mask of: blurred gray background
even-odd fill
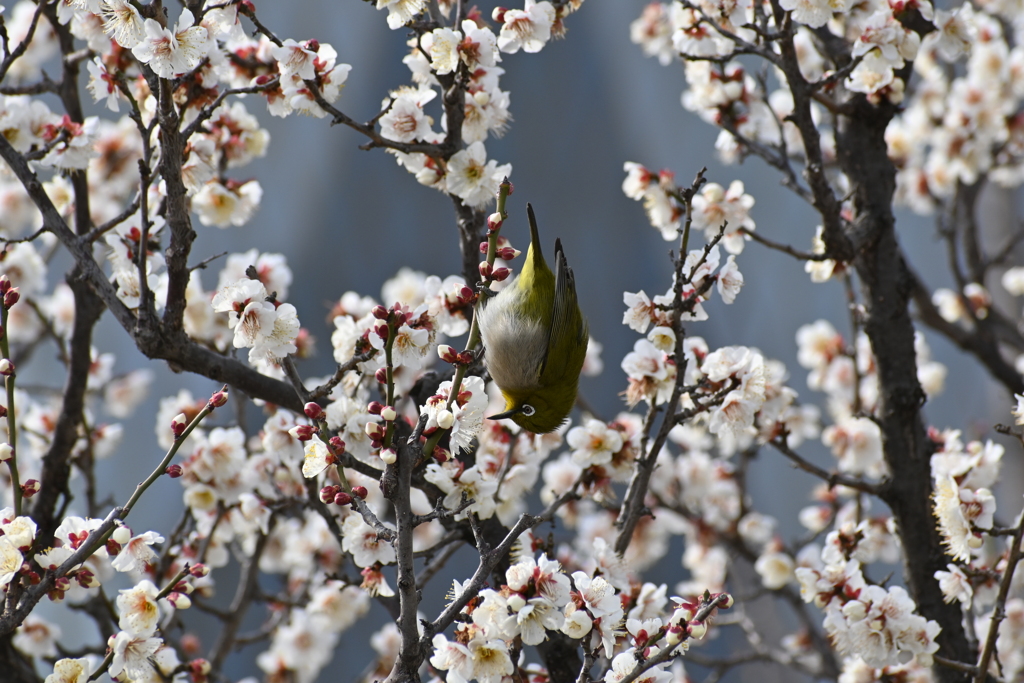
[[[629,41],[628,28],[645,4],[635,1],[590,0],[568,20],[567,39],[551,42],[539,55],[503,55],[501,89],[511,92],[513,123],[503,139],[487,141],[488,157],[512,165],[515,190],[505,231],[520,247],[526,244],[525,203],[535,205],[546,245],[560,236],[576,275],[580,298],[594,337],[604,345],[605,374],[581,382],[586,399],[606,417],[625,408],[618,394],[626,385],[619,363],[639,336],[621,324],[623,291],[665,292],[670,282],[669,244],[647,222],[640,204],[622,195],[623,161],[637,161],[652,169],[671,168],[683,186],[706,164],[709,180],[725,185],[740,178],[757,201],[752,213],[759,233],[807,250],[817,222],[813,212],[780,184],[778,175],[755,158],[740,166],[722,167],[712,149],[718,132],[681,108],[682,67],[662,67]],[[359,151],[364,139],[351,130],[309,117],[272,118],[258,99],[245,102],[271,132],[269,153],[234,176],[258,178],[264,189],[263,205],[249,226],[224,230],[200,225],[192,259],[253,248],[285,254],[296,276],[290,296],[304,325],[318,338],[318,356],[299,365],[303,377],[328,374],[333,368],[326,315],[332,302],[348,289],[379,298],[382,283],[404,266],[444,277],[458,272],[460,260],[452,203],[446,196],[424,187],[381,150]],[[840,284],[811,285],[801,263],[750,242],[738,261],[747,283],[734,305],[725,307],[717,296],[707,307],[711,320],[690,325],[688,333],[705,337],[712,348],[733,343],[754,346],[785,363],[802,401],[821,401],[806,388],[806,371],[796,364],[795,332],[799,326],[826,317],[844,334],[850,333]],[[391,31],[370,2],[301,1],[256,3],[260,19],[280,37],[328,41],[353,68],[337,106],[358,121],[372,118],[389,89],[411,82],[404,63],[406,30]],[[992,383],[979,365],[933,334],[928,334],[934,357],[949,367],[946,392],[925,408],[931,425],[962,428],[966,439],[991,434],[990,424],[1010,421],[1011,397]],[[132,439],[118,456],[100,464],[100,476],[118,501],[150,471],[159,453],[152,430],[157,400],[187,386],[200,396],[217,389],[208,379],[173,374],[161,365],[152,395],[125,427]],[[796,532],[795,516],[815,482],[765,450],[749,479],[756,504]],[[899,213],[900,238],[914,265],[932,287],[951,285],[932,221]],[[162,480],[133,515],[133,528],[167,530],[181,505],[178,483]],[[347,632],[333,665],[320,680],[353,680],[369,660],[365,627]],[[118,372],[146,363],[108,316],[96,346],[118,352]],[[993,223],[1015,220],[1015,197],[994,194],[985,200]],[[679,542],[652,579],[674,584],[680,577]],[[256,674],[252,649],[232,659],[229,674],[236,678]],[[451,579],[437,577],[423,609],[429,614],[438,608]],[[1019,448],[1009,445],[1004,480],[1022,481]],[[832,457],[819,446],[807,445],[801,451],[827,467]],[[221,599],[229,600],[233,582],[227,576],[217,580]],[[733,680],[774,675],[750,670],[734,674]],[[374,606],[369,627],[383,624],[384,611]],[[215,286],[217,265],[203,276],[206,288]]]

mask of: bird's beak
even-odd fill
[[[496,414],[488,417],[487,419],[496,420],[501,419],[505,419],[510,418],[517,414],[521,412],[521,408],[513,408],[502,413]]]

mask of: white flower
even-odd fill
[[[121,572],[140,571],[148,564],[157,559],[156,553],[150,546],[155,543],[163,543],[165,539],[155,532],[151,531],[132,537],[122,548],[119,554],[113,560],[111,564],[114,569]]]
[[[934,575],[944,596],[945,602],[951,603],[955,600],[959,600],[965,609],[970,609],[973,597],[973,590],[970,580],[962,570],[956,565],[951,563],[947,565],[948,571],[936,571]]]
[[[734,255],[730,255],[727,259],[726,264],[719,270],[717,285],[719,293],[726,304],[732,304],[744,283],[744,279],[736,264]]]
[[[623,446],[622,433],[598,420],[588,419],[585,425],[571,428],[566,437],[566,441],[573,450],[572,457],[574,462],[584,468],[589,467],[603,465],[610,463],[614,454],[619,452]]]
[[[119,613],[119,627],[124,631],[132,635],[145,638],[153,635],[157,627],[160,614],[156,599],[160,591],[151,581],[143,580],[133,588],[119,591],[119,596],[116,601]]]
[[[304,477],[308,479],[318,476],[322,472],[333,462],[333,458],[330,453],[328,446],[315,434],[312,438],[305,442],[304,451],[304,460],[301,470]]]
[[[22,566],[23,562],[23,558],[22,554],[16,545],[7,536],[0,536],[0,588],[7,586],[13,579]]]
[[[460,33],[447,27],[440,27],[431,32],[429,52],[432,68],[439,75],[449,74],[457,68],[460,60],[458,47],[462,37]]]
[[[262,196],[262,188],[258,181],[251,180],[239,185],[231,182],[227,187],[217,180],[209,180],[192,198],[192,208],[198,213],[200,221],[203,225],[214,225],[223,229],[231,225],[241,226],[248,222],[259,206]]]
[[[457,153],[449,160],[446,178],[448,191],[464,200],[466,204],[474,208],[482,208],[494,199],[501,181],[512,173],[511,163],[498,166],[495,160],[487,160],[484,143],[477,141]]]
[[[210,42],[207,29],[201,26],[194,26],[194,17],[191,11],[186,8],[182,12],[173,32],[163,27],[155,19],[146,19],[145,24],[145,38],[131,49],[138,61],[148,64],[159,77],[171,78],[178,74],[194,70],[210,50]]]
[[[1001,283],[1005,290],[1013,296],[1019,296],[1024,295],[1024,267],[1017,267],[1009,268],[1001,277]]]
[[[162,641],[158,638],[139,637],[122,631],[109,639],[108,644],[113,656],[108,672],[113,679],[125,674],[132,679],[144,679],[153,673],[151,658],[162,645]]]
[[[342,525],[342,532],[343,536],[342,547],[345,551],[351,553],[355,564],[360,567],[370,567],[379,562],[383,564],[392,564],[396,559],[396,553],[394,547],[386,541],[378,540],[376,531],[370,525],[366,524],[359,514],[350,514],[345,519]]]
[[[432,90],[422,90],[410,93],[406,92],[401,93],[394,100],[386,113],[380,118],[381,135],[387,139],[403,142],[411,142],[417,140],[426,140],[432,137],[431,120],[423,111],[422,106],[430,101],[436,93]]]
[[[107,108],[113,112],[118,112],[120,92],[115,80],[107,71],[101,59],[97,57],[86,65],[90,75],[87,86],[95,101],[98,102],[105,99]]]
[[[378,10],[386,7],[389,12],[387,19],[388,26],[392,29],[397,29],[409,22],[416,15],[423,11],[427,0],[377,0],[376,7]]]
[[[555,10],[549,1],[538,2],[531,0],[525,0],[524,10],[507,10],[504,15],[504,22],[497,40],[498,49],[506,53],[517,53],[521,47],[527,53],[539,53],[551,36],[551,29],[556,17]]]
[[[854,69],[844,82],[849,90],[869,94],[874,93],[892,84],[895,78],[891,62],[885,59],[879,49],[872,49]]]
[[[866,474],[873,477],[881,477],[887,470],[883,457],[881,433],[877,423],[867,418],[846,417],[825,429],[822,434],[822,443],[831,448],[833,453],[839,460],[838,465],[841,471],[853,474]]]
[[[763,585],[768,589],[777,590],[782,588],[794,579],[794,572],[795,564],[793,560],[786,552],[768,552],[761,555],[755,563],[755,569],[760,576]]]
[[[844,12],[848,10],[850,3],[846,0],[781,0],[780,4],[783,9],[791,11],[794,20],[813,28],[821,27],[830,20],[834,12]]]
[[[276,60],[283,80],[294,75],[301,79],[313,79],[315,75],[314,63],[317,58],[317,53],[307,48],[307,46],[292,39],[286,39],[281,46],[273,46],[270,51]]]
[[[103,28],[106,33],[111,34],[114,40],[123,48],[131,49],[138,45],[147,36],[143,20],[137,9],[127,0],[104,0],[101,15],[104,21]]]
[[[58,653],[57,646],[61,636],[61,630],[59,626],[49,622],[31,613],[18,628],[12,640],[15,647],[23,654],[38,657],[56,657]]]
[[[83,658],[75,659],[65,658],[57,661],[54,666],[54,671],[46,677],[44,683],[87,683],[93,667],[88,658]]]
[[[612,585],[602,576],[591,577],[583,571],[577,571],[572,574],[572,578],[578,593],[584,604],[594,618],[608,617],[617,613],[621,616],[621,602]]]

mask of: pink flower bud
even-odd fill
[[[484,241],[480,243],[479,248],[480,253],[486,254],[488,250],[490,244],[486,241]]]
[[[388,448],[383,450],[380,454],[381,459],[385,464],[390,465],[395,463],[397,459],[397,454],[395,450],[391,448]]]
[[[334,436],[329,439],[328,445],[335,456],[339,456],[345,453],[346,444],[339,436]]]
[[[454,348],[448,345],[438,345],[438,356],[444,361],[453,364],[458,363],[458,354]]]
[[[27,499],[33,496],[40,490],[41,486],[40,482],[35,479],[30,479],[21,485],[22,496]]]
[[[207,576],[209,573],[209,568],[206,564],[198,563],[190,566],[189,573],[194,577],[199,578]]]
[[[381,322],[374,325],[374,331],[382,340],[387,341],[389,337],[390,331],[389,326],[385,323]]]
[[[397,417],[397,411],[393,407],[389,406],[384,406],[380,412],[381,417],[386,421],[390,422],[394,421]]]
[[[209,405],[212,408],[218,408],[224,406],[228,400],[228,393],[225,389],[214,393],[210,398]]]
[[[495,212],[488,216],[487,221],[488,230],[491,232],[495,232],[502,226],[503,220],[500,213]],[[482,251],[486,252],[486,248]]]
[[[194,676],[206,676],[212,671],[211,666],[208,660],[202,658],[198,658],[189,662],[189,668]]]
[[[8,443],[4,442],[0,444],[0,462],[5,462],[9,460],[13,457],[13,447]]]
[[[319,495],[321,502],[328,504],[333,501],[338,492],[338,486],[328,485],[321,488]]]
[[[324,410],[318,403],[314,402],[305,403],[304,409],[304,413],[310,420],[320,420],[324,418]]]
[[[479,264],[479,271],[481,278],[485,279],[489,279],[491,275],[493,268],[491,264],[486,261],[484,261]]]
[[[311,425],[296,425],[296,426],[288,430],[290,435],[300,441],[307,441],[311,439],[314,434],[318,432],[318,428]]]
[[[174,434],[175,439],[180,438],[188,426],[188,418],[184,413],[180,413],[172,419],[171,426],[172,433]]]
[[[351,495],[343,491],[339,491],[334,495],[333,500],[334,504],[341,506],[348,505],[353,501]]]
[[[363,499],[367,498],[368,493],[367,489],[362,486],[357,486],[352,488],[352,494],[356,497]]]
[[[689,632],[692,638],[699,640],[703,638],[707,631],[707,627],[705,623],[698,621],[694,621],[689,623]]]
[[[504,267],[500,267],[493,270],[491,277],[493,280],[498,282],[503,281],[508,278],[511,273],[511,269]]]
[[[383,405],[377,401],[373,401],[368,404],[367,408],[367,412],[373,415],[380,415]]]
[[[13,376],[15,373],[15,366],[11,360],[4,358],[0,360],[0,375],[7,376]]]
[[[375,379],[379,382],[377,383],[386,384],[387,382],[387,372],[386,368],[379,368],[375,373]]]
[[[375,440],[379,440],[383,438],[385,434],[385,429],[379,422],[367,422],[365,425],[364,430],[368,437]]]
[[[522,251],[509,247],[503,247],[496,252],[498,257],[506,261],[510,261],[514,259],[520,255]]]
[[[192,603],[189,597],[185,594],[178,592],[171,592],[166,599],[175,609],[182,610],[190,608]]]
[[[9,309],[15,305],[20,300],[20,293],[19,288],[15,287],[7,291],[4,295],[3,304],[5,308]]]
[[[183,467],[179,464],[173,464],[165,467],[165,473],[171,478],[180,478],[183,474]]]
[[[389,313],[388,309],[381,305],[377,305],[372,308],[371,313],[375,319],[387,321]]]

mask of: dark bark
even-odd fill
[[[896,109],[890,105],[873,106],[860,96],[851,102],[857,111],[844,119],[838,135],[839,160],[853,190],[854,219],[849,233],[856,253],[853,263],[860,280],[866,314],[863,324],[875,357],[879,387],[877,419],[882,435],[884,456],[892,476],[880,495],[892,510],[904,551],[907,587],[922,615],[937,622],[943,630],[937,638],[942,656],[966,663],[976,659],[965,635],[959,606],[945,602],[933,573],[945,569],[947,562],[932,513],[930,459],[934,446],[928,438],[921,410],[925,397],[917,378],[913,323],[908,308],[913,292],[913,280],[899,248],[892,209],[896,172],[887,154],[884,132]],[[966,681],[966,674],[938,666],[933,671],[940,682]]]

